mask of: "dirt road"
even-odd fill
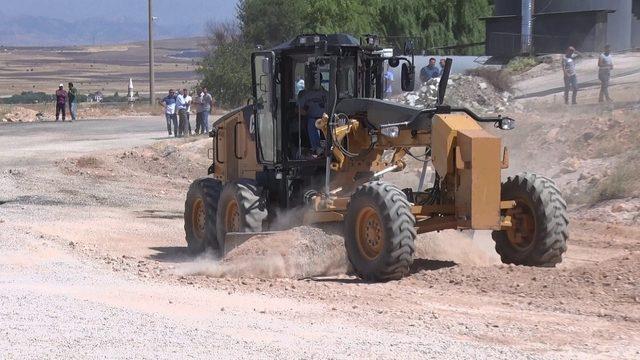
[[[640,295],[639,287],[640,229],[589,222],[573,222],[569,254],[560,268],[536,269],[500,265],[485,235],[466,236],[450,232],[419,239],[419,258],[410,277],[397,282],[370,285],[348,275],[339,236],[304,227],[275,237],[253,239],[227,262],[217,263],[207,257],[191,258],[186,252],[182,227],[183,196],[190,181],[206,173],[208,139],[166,139],[161,118],[135,118],[118,120],[82,121],[71,124],[28,124],[0,126],[0,344],[0,354],[5,358],[44,357],[70,357],[175,358],[179,357],[392,358],[635,358],[640,356]]]

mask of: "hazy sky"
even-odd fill
[[[146,21],[148,0],[19,0],[11,2],[11,7],[4,7],[0,10],[5,16],[20,15],[40,16],[71,21],[92,17],[105,18],[130,18],[142,23]],[[163,25],[184,25],[202,30],[208,20],[223,20],[234,16],[236,0],[153,0],[155,16],[159,17],[159,22]]]

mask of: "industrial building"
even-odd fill
[[[498,57],[509,57],[526,54],[562,53],[570,45],[583,52],[600,52],[605,44],[610,44],[614,51],[640,47],[640,0],[495,0],[494,15],[485,19],[486,25],[486,54]]]

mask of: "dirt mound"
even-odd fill
[[[126,104],[128,103],[113,105],[107,105],[98,103],[96,104],[83,104],[78,110],[78,114],[81,119],[83,119],[129,116],[141,116],[158,115],[162,114],[162,108],[159,106],[152,107],[139,104]]]
[[[9,112],[5,114],[2,118],[2,122],[33,122],[42,120],[42,114],[34,110],[29,109],[22,107],[17,106],[11,108]]]
[[[508,92],[502,92],[496,89],[484,79],[480,77],[455,74],[450,77],[447,88],[446,99],[446,104],[456,107],[467,107],[476,112],[482,113],[493,112],[502,112],[510,104],[511,96]],[[418,87],[416,91],[405,93],[398,99],[401,103],[419,108],[427,108],[435,106],[437,99],[438,89],[440,78],[434,78]]]
[[[292,278],[297,279],[318,276],[329,276],[345,274],[348,268],[348,262],[342,238],[317,228],[303,226],[274,234],[254,236],[229,252],[222,261],[212,261],[211,255],[204,255],[195,262],[187,264],[177,269],[178,273],[182,275],[206,275],[216,277],[236,278],[243,277],[270,278]]]
[[[158,142],[148,146],[135,148],[122,152],[113,152],[78,158],[69,158],[61,161],[57,164],[65,174],[90,176],[96,178],[119,180],[130,179],[137,179],[141,176],[160,178],[166,180],[192,180],[205,175],[210,162],[207,158],[207,148],[211,146],[210,140],[202,137],[194,137],[183,139],[171,139]]]

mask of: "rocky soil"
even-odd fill
[[[640,351],[640,234],[638,225],[639,197],[634,182],[622,175],[622,192],[609,198],[596,191],[618,174],[618,163],[632,163],[637,150],[637,108],[624,102],[608,107],[589,105],[564,109],[546,100],[521,104],[508,112],[518,120],[518,130],[501,134],[511,149],[511,173],[532,170],[554,177],[571,202],[570,241],[563,263],[554,269],[500,265],[488,232],[444,232],[419,236],[417,254],[410,276],[398,282],[365,283],[350,274],[339,229],[299,227],[281,233],[253,237],[220,260],[209,254],[193,257],[186,251],[182,220],[185,192],[190,182],[206,173],[209,138],[168,139],[162,130],[164,120],[158,117],[123,120],[85,121],[58,127],[50,123],[1,125],[0,151],[0,310],[0,351],[9,358],[40,357],[141,357],[146,358],[205,357],[215,354],[221,357],[388,358],[638,358]],[[419,163],[413,163],[393,180],[415,183]],[[30,126],[22,131],[4,126]]]

